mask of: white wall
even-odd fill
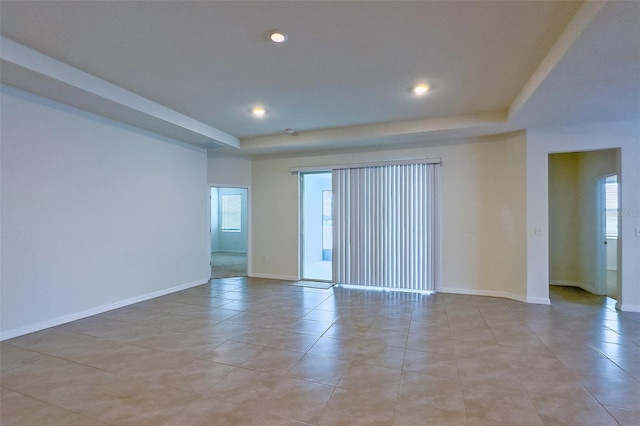
[[[443,161],[441,177],[442,187],[442,291],[514,297],[525,301],[526,250],[525,230],[526,210],[526,139],[523,133],[496,137],[442,142],[441,146],[433,146],[372,152],[298,157],[258,159],[253,160],[252,178],[253,198],[253,276],[298,279],[298,178],[290,173],[290,167],[331,165],[372,161],[414,159],[441,157]]]
[[[580,257],[579,253],[580,227],[579,174],[580,153],[561,153],[549,155],[549,266],[550,272],[549,279],[552,284],[580,286]]]
[[[529,298],[548,299],[549,258],[548,217],[548,157],[549,153],[583,151],[616,148],[620,148],[618,159],[618,168],[620,172],[620,180],[621,232],[618,241],[618,254],[621,267],[618,276],[621,293],[617,306],[623,310],[640,311],[640,236],[636,235],[636,228],[640,228],[640,166],[640,122],[628,121],[544,129],[535,129],[527,131],[527,272],[527,294]],[[535,226],[540,226],[543,231],[539,236],[534,233]]]
[[[236,186],[245,187],[251,185],[251,174],[252,164],[251,159],[247,158],[223,156],[216,156],[215,151],[209,153],[207,160],[207,170],[208,182],[213,185],[220,186]]]
[[[207,282],[209,277],[207,160],[205,150],[121,125],[8,87],[3,86],[1,96],[2,115],[1,120],[1,332],[4,339],[89,315],[138,300]]]

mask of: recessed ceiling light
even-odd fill
[[[429,91],[429,85],[422,83],[415,86],[414,86],[412,90],[414,94],[419,95],[423,95]]]
[[[262,117],[266,114],[266,110],[261,106],[256,106],[251,109],[251,113],[256,117]]]
[[[270,39],[275,43],[281,43],[285,42],[288,38],[288,36],[285,32],[278,30],[272,30],[269,35]]]

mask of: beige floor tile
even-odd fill
[[[402,314],[404,316],[402,318],[398,318],[383,316],[381,312],[378,317],[375,318],[371,325],[371,329],[390,330],[406,334],[408,333],[411,324],[411,320],[410,313],[407,308],[403,308],[401,311],[397,312],[389,313],[391,315],[395,314],[398,315]],[[408,318],[405,316],[409,315]]]
[[[640,346],[635,344],[612,343],[604,342],[598,342],[593,344],[594,348],[609,358],[614,359],[627,359],[636,360],[640,359]]]
[[[622,426],[637,426],[639,422],[640,418],[640,409],[636,410],[632,410],[615,407],[605,406],[604,408],[609,412],[612,417]]]
[[[260,314],[256,315],[254,310],[252,312],[244,315],[240,314],[229,320],[232,322],[250,326],[253,327],[258,327],[264,329],[286,329],[293,321],[288,317],[280,315],[268,315]]]
[[[265,398],[283,378],[274,374],[256,371],[242,368],[238,368],[230,373],[212,387],[211,395],[229,402],[237,404],[245,403],[253,400],[257,400]]]
[[[184,407],[175,415],[163,424],[167,426],[209,426],[214,425],[227,426],[288,426],[301,425],[301,423],[292,420],[279,417],[265,412],[258,408],[254,408],[249,405],[238,405],[211,398],[204,397],[196,401],[190,403]]]
[[[4,374],[13,368],[19,367],[36,361],[40,358],[45,357],[42,354],[5,343],[0,343],[0,374]]]
[[[516,367],[526,367],[550,370],[554,370],[556,371],[565,367],[559,359],[550,351],[545,347],[539,348],[535,348],[523,346],[519,347],[503,346],[501,349],[501,354],[500,359],[511,366]]]
[[[372,393],[378,395],[383,395],[389,398],[396,399],[397,397],[401,374],[401,370],[367,364],[360,362],[352,362],[347,369],[339,383],[339,387],[345,389],[358,390],[362,393]]]
[[[243,363],[242,362],[242,367],[248,368],[260,371],[270,372],[284,376],[291,370],[304,355],[302,352],[296,352],[266,347],[261,347],[260,351],[258,352]]]
[[[344,373],[349,365],[348,361],[328,357],[316,356],[307,354],[291,369],[287,375],[289,377],[332,386],[337,386]]]
[[[52,346],[58,346],[59,339],[63,339],[75,336],[74,335],[66,332],[57,327],[53,327],[14,338],[6,342],[13,346],[28,349],[36,345],[42,345],[43,347]]]
[[[636,410],[640,410],[640,382],[632,378],[621,380],[617,379],[599,378],[591,377],[580,379],[581,383],[601,404],[621,408]]]
[[[162,385],[200,394],[210,394],[215,384],[237,368],[235,367],[210,361],[176,357],[171,354],[162,354],[162,356],[141,358],[141,362],[133,363],[125,369],[120,371],[120,376],[132,378],[145,383]]]
[[[307,352],[310,354],[335,358],[346,360],[352,360],[362,351],[362,347],[365,346],[361,341],[353,339],[340,339],[322,336],[324,337],[319,338],[312,348]]]
[[[370,327],[373,322],[375,318],[372,314],[353,313],[349,312],[341,314],[335,322],[339,324],[347,324],[352,326],[365,327]],[[367,308],[361,311],[366,311],[368,312],[371,308]]]
[[[58,357],[86,364],[91,358],[101,354],[116,349],[124,344],[115,341],[98,338],[92,336],[75,333],[70,333],[55,329],[55,331],[45,339],[31,342],[28,346],[30,350],[37,351],[41,353]]]
[[[515,375],[512,367],[507,363],[496,356],[496,358],[490,355],[483,355],[476,357],[471,356],[457,357],[456,361],[459,377],[465,384],[469,383],[474,384],[482,383],[511,388],[521,388],[520,378]]]
[[[522,408],[529,409],[533,407],[529,394],[523,390],[482,383],[466,383],[462,388],[465,404],[472,404],[477,407],[499,405],[511,407],[515,410]]]
[[[516,407],[500,402],[496,402],[488,404],[465,400],[465,405],[467,416],[468,425],[502,425],[506,426],[515,425],[521,425],[544,426],[543,421],[537,412],[533,407]]]
[[[1,403],[0,416],[0,424],[8,426],[15,425],[54,425],[77,426],[98,426],[106,424],[96,420],[85,416],[38,400],[25,395],[2,388],[0,396]]]
[[[128,337],[125,342],[135,345],[161,351],[189,354],[195,356],[204,356],[212,349],[224,343],[227,339],[203,334],[193,334],[168,330],[156,329],[153,333],[148,333],[140,335]]]
[[[234,341],[280,349],[306,353],[315,343],[319,337],[314,335],[298,333],[289,331],[271,329],[251,328],[244,332],[233,337]]]
[[[637,362],[637,360],[625,359],[613,359],[612,361],[621,368],[628,374],[633,377],[640,382],[640,363]]]
[[[321,413],[333,392],[334,387],[290,378],[284,378],[276,384],[264,398],[247,402],[242,405],[250,405],[252,408],[284,418],[302,422],[309,422],[318,417]]]
[[[581,426],[592,425],[596,426],[618,425],[615,420],[601,405],[594,401],[566,399],[554,396],[534,394],[530,394],[531,399],[534,406],[545,424],[560,425],[572,425]]]
[[[111,424],[156,424],[161,423],[172,416],[174,411],[195,398],[195,394],[157,385],[148,385],[131,379],[118,376],[61,360],[57,360],[20,373],[23,385],[15,386],[15,375],[3,379],[3,386],[15,387],[27,395],[62,408]],[[16,368],[12,373],[19,373]]]
[[[397,426],[461,426],[467,424],[467,417],[465,411],[449,411],[426,405],[422,405],[402,400],[399,400],[396,405],[393,424]]]
[[[431,334],[430,335],[422,334],[409,333],[406,347],[408,349],[429,352],[445,354],[453,356],[455,350],[454,349],[453,341],[448,336],[442,336]]]
[[[367,343],[365,340],[362,344],[352,360],[358,362],[396,369],[402,369],[405,352],[405,348],[383,346]]]
[[[163,317],[166,313],[150,311],[142,309],[129,307],[129,306],[112,310],[96,315],[97,318],[102,318],[122,321],[134,323],[141,323],[158,318]]]
[[[393,425],[393,421],[396,399],[379,395],[373,398],[370,392],[363,394],[356,390],[343,389],[337,388],[327,403],[322,413],[315,418],[311,423],[320,426],[366,425],[390,426]]]
[[[350,324],[334,323],[329,327],[323,335],[323,337],[328,337],[342,339],[348,339],[361,338],[365,336],[371,327],[367,326],[359,326]]]
[[[461,384],[456,378],[441,377],[407,371],[403,371],[398,393],[398,401],[403,401],[418,405],[431,407],[449,412],[455,412],[464,413],[465,409]]]
[[[340,315],[332,311],[318,309],[314,309],[302,318],[308,320],[318,321],[326,323],[333,323]]]
[[[158,329],[140,324],[136,324],[117,320],[113,320],[102,318],[91,317],[86,319],[77,321],[73,323],[64,325],[65,331],[68,331],[85,334],[99,338],[129,343],[141,338],[143,339],[158,333]]]
[[[447,377],[458,377],[458,371],[456,361],[451,356],[447,354],[419,351],[407,349],[404,358],[404,363],[402,367],[403,371],[408,371],[429,374],[434,376]]]
[[[308,334],[318,337],[322,336],[331,326],[333,324],[330,322],[324,322],[315,320],[305,319],[304,318],[299,320],[289,322],[284,329],[290,331],[299,333]]]
[[[422,295],[340,288],[309,291],[278,280],[238,278],[224,279],[3,342],[0,346],[1,424],[50,425],[84,424],[187,425],[396,424],[480,424],[484,425],[557,424],[637,425],[640,396],[640,315],[617,312],[611,300],[574,289],[551,289],[552,306],[529,305],[504,299],[458,295]]]
[[[217,362],[233,366],[241,366],[246,362],[257,355],[264,347],[230,340],[212,349],[202,356],[205,358]]]
[[[136,309],[141,309],[156,312],[169,313],[173,311],[173,309],[178,309],[185,304],[161,299],[163,298],[156,298],[145,301],[131,305],[129,307]]]
[[[365,335],[358,339],[367,343],[381,346],[385,346],[402,348],[406,348],[408,336],[408,331],[400,332],[393,330],[387,330],[372,328],[370,328]]]
[[[525,347],[533,349],[547,349],[544,344],[533,332],[529,331],[523,332],[519,330],[498,330],[492,329],[491,331],[497,343],[502,346],[521,348]]]
[[[82,393],[86,388],[96,386],[96,384],[105,382],[114,377],[114,375],[105,371],[66,360],[50,356],[44,355],[35,361],[12,369],[2,374],[1,381],[2,387],[13,390],[56,405],[54,398],[65,394]]]
[[[213,326],[207,329],[204,333],[213,337],[217,337],[228,340],[235,336],[236,336],[249,329],[249,327],[231,322],[228,320],[217,323]]]
[[[181,304],[170,311],[171,313],[176,314],[202,318],[214,321],[223,321],[231,318],[238,314],[238,311],[222,307],[216,308],[205,306]]]
[[[446,318],[444,320],[431,322],[431,321],[412,320],[409,329],[409,333],[426,335],[443,338],[446,338],[450,337],[450,333],[448,325]]]
[[[157,355],[157,352],[151,349],[113,341],[114,345],[111,349],[100,352],[89,352],[78,361],[89,366],[116,373],[140,364],[145,365],[145,361],[150,359]]]
[[[513,375],[520,384],[521,388],[531,393],[544,394],[552,396],[564,397],[576,400],[589,400],[591,396],[573,373],[565,369],[552,370],[538,369],[523,367],[512,367]]]
[[[613,361],[599,354],[569,353],[558,353],[556,356],[566,368],[572,371],[578,378],[599,377],[613,379],[627,379],[630,375],[622,368]]]
[[[116,385],[108,389],[101,388],[89,393],[84,397],[75,401],[75,410],[88,414],[108,424],[127,425],[146,425],[163,424],[169,421],[176,413],[181,411],[183,407],[198,399],[197,395],[171,388],[157,385],[137,388],[126,381],[121,383],[120,388]]]
[[[214,327],[218,322],[203,318],[198,318],[190,316],[169,313],[165,313],[161,316],[152,318],[142,322],[142,324],[153,327],[176,331],[195,333],[201,333],[208,334],[207,330]]]

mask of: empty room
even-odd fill
[[[1,1],[0,14],[0,424],[9,425],[638,425],[640,416],[640,3],[635,1],[85,1]]]

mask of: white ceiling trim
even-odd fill
[[[154,120],[159,120],[182,129],[191,134],[196,134],[223,146],[231,148],[241,148],[238,138],[143,97],[57,60],[4,37],[0,37],[0,58],[4,61],[80,90],[91,97],[95,96],[143,114]]]
[[[359,141],[369,139],[389,138],[390,142],[394,137],[432,133],[445,133],[451,131],[467,130],[491,128],[491,132],[503,132],[517,130],[507,125],[507,111],[500,111],[453,117],[444,117],[350,126],[316,130],[291,134],[283,134],[254,137],[241,139],[241,148],[248,151],[278,148],[312,148],[334,147],[336,142]]]

